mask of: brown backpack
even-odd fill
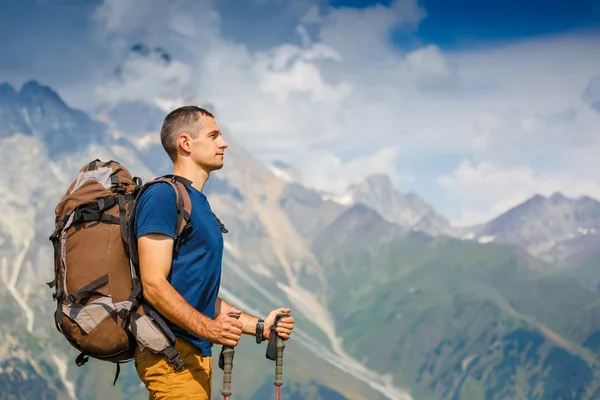
[[[77,176],[55,208],[55,229],[50,237],[54,250],[54,280],[47,284],[56,290],[52,297],[58,303],[54,316],[56,328],[80,354],[76,359],[76,365],[81,366],[91,358],[117,363],[115,384],[120,370],[119,363],[133,360],[135,346],[147,347],[157,354],[162,352],[177,369],[184,364],[174,346],[175,336],[158,314],[144,302],[139,274],[139,265],[135,235],[133,231],[135,202],[150,185],[160,183],[170,184],[176,192],[177,210],[176,242],[174,251],[177,252],[180,241],[191,229],[191,203],[185,187],[190,182],[181,177],[167,175],[143,184],[140,178],[132,176],[129,171],[118,162],[94,160],[80,169]],[[218,220],[222,231],[227,232]]]

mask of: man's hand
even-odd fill
[[[288,340],[290,337],[294,328],[294,318],[290,315],[289,317],[285,317],[280,319],[277,325],[276,329],[278,336],[284,340]],[[290,313],[292,309],[286,308],[282,308],[271,311],[264,321],[265,326],[264,335],[265,339],[269,339],[271,333],[270,328],[274,324],[277,314],[282,313]]]
[[[242,333],[242,322],[237,319],[231,317],[227,314],[240,314],[242,312],[232,307],[228,312],[217,315],[213,323],[208,324],[207,330],[207,337],[212,343],[217,344],[231,346],[237,346]]]

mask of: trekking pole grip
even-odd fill
[[[278,336],[277,337],[277,342],[276,349],[277,347],[276,358],[276,362],[275,377],[274,384],[279,387],[283,385],[283,355],[285,347],[285,341]],[[281,318],[289,317],[289,313],[279,313],[274,321],[276,326]]]
[[[224,397],[230,396],[232,392],[231,389],[233,361],[235,349],[231,346],[224,345],[222,349],[223,365],[223,369],[224,373],[223,378],[223,387],[221,392]],[[240,315],[238,314],[228,314],[228,316],[232,318],[239,319]]]

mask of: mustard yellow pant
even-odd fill
[[[146,348],[141,351],[137,349],[135,353],[135,367],[140,378],[149,392],[149,400],[166,400],[177,399],[210,400],[211,396],[212,364],[212,358],[203,356],[198,348],[183,340],[177,339],[175,346],[186,363],[183,367],[176,371],[163,355],[156,355]]]

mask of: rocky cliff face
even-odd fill
[[[339,195],[324,195],[325,199],[334,201],[342,205],[364,204],[376,211],[385,219],[390,222],[432,235],[451,235],[456,233],[450,225],[449,221],[443,216],[437,213],[432,206],[425,202],[421,197],[414,193],[403,194],[396,189],[387,175],[375,174],[366,178],[363,182],[350,185],[344,193]]]

